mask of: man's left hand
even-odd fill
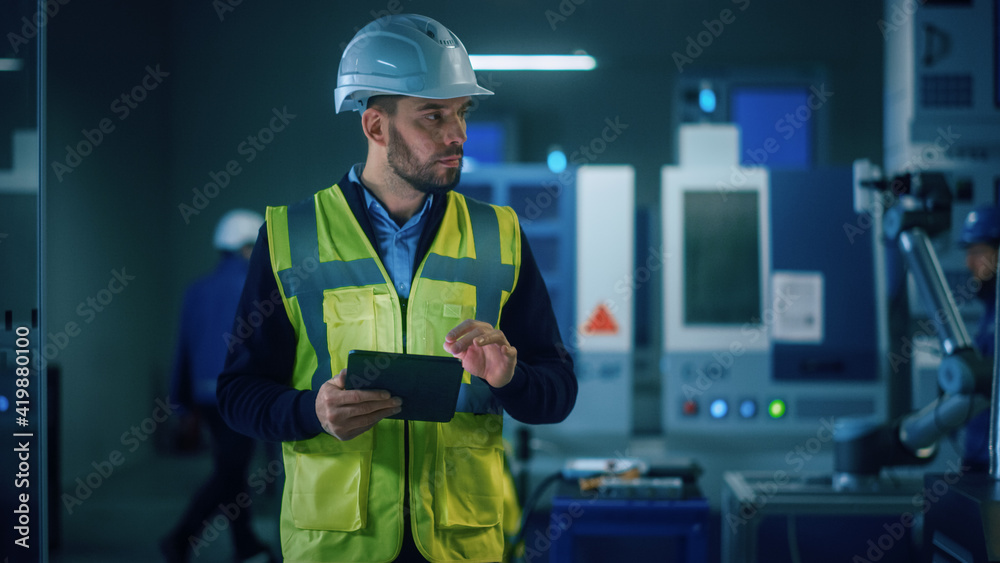
[[[517,361],[517,351],[507,340],[503,332],[483,322],[471,319],[467,319],[451,330],[445,337],[444,349],[462,362],[463,368],[471,374],[481,378],[494,388],[503,387],[511,381]]]

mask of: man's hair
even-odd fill
[[[369,108],[375,107],[383,111],[390,116],[394,116],[396,112],[398,101],[403,96],[397,95],[379,95],[370,97],[367,104]]]

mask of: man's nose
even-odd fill
[[[443,140],[445,144],[450,145],[456,144],[462,146],[467,139],[465,123],[459,119],[450,119],[444,130],[444,136]]]

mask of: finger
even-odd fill
[[[338,438],[342,440],[350,440],[366,432],[375,426],[378,422],[387,417],[396,414],[401,411],[401,407],[398,406],[386,409],[382,409],[361,417],[357,417],[349,421],[349,426],[345,425],[340,429]]]
[[[374,401],[384,401],[392,398],[390,393],[386,390],[372,389],[344,390],[344,379],[345,375],[342,371],[338,376],[326,381],[320,389],[319,396],[323,401],[329,404],[344,405],[363,403]]]
[[[358,403],[372,401],[385,400],[391,398],[391,394],[388,391],[375,388],[351,389],[346,388],[347,369],[343,368],[340,373],[331,380],[333,386],[346,393],[342,395],[344,403]]]
[[[396,414],[402,410],[399,404],[390,403],[390,405],[372,410],[367,412],[360,412],[343,420],[337,421],[336,425],[340,430],[340,434],[348,434],[353,432],[357,435],[372,427],[381,420],[389,416]]]
[[[345,389],[346,369],[347,368],[343,368],[331,381],[332,385],[342,390]]]
[[[479,346],[485,346],[493,344],[504,346],[510,345],[509,344],[503,332],[499,330],[493,330],[477,336],[474,339],[474,343]]]
[[[371,418],[374,413],[401,408],[402,400],[396,396],[385,400],[360,402],[335,402],[327,405],[328,410],[325,418],[335,423],[339,428],[356,428],[377,421],[380,417]]]
[[[344,405],[350,405],[354,404],[361,405],[367,405],[371,406],[370,403],[376,403],[388,401],[393,399],[390,392],[386,390],[376,389],[362,389],[360,390],[350,390],[342,391],[340,395],[341,400],[340,403]]]
[[[457,341],[464,335],[475,327],[480,322],[473,319],[466,319],[460,323],[445,335],[445,342],[451,343]]]
[[[516,361],[517,356],[517,352],[516,348],[508,344],[504,348],[504,352],[509,359]]]
[[[384,418],[397,414],[402,411],[401,402],[392,404],[392,406],[376,410],[367,415],[369,420],[373,420],[372,424],[381,420]]]
[[[390,398],[356,402],[352,404],[346,404],[342,405],[343,411],[348,417],[363,417],[379,411],[400,407],[402,403],[402,399],[398,397],[388,397]]]
[[[484,323],[477,325],[470,328],[463,333],[454,340],[449,343],[446,338],[445,349],[454,355],[460,354],[466,350],[475,343],[476,339],[483,335],[488,331],[492,329]]]

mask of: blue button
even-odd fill
[[[757,406],[755,401],[751,399],[746,399],[741,402],[739,409],[740,415],[744,418],[753,418],[757,413]]]
[[[5,412],[8,410],[9,406],[9,401],[7,397],[2,395],[0,395],[0,412]]]
[[[709,410],[712,417],[717,418],[721,418],[725,416],[728,412],[728,405],[725,400],[720,399],[716,399],[710,404],[710,408]]]

